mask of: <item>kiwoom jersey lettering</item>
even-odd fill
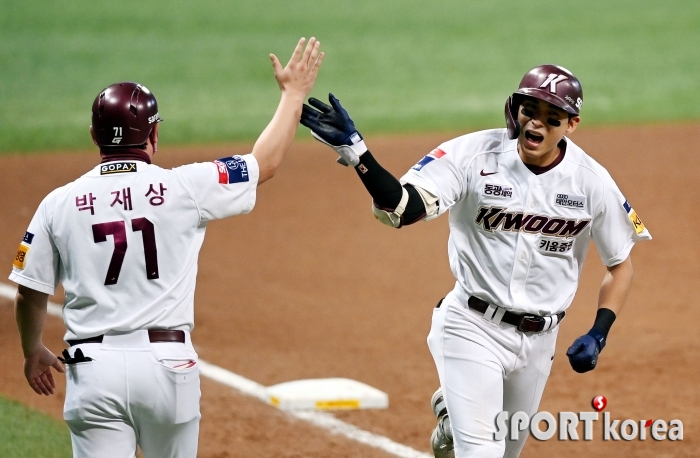
[[[591,219],[567,219],[536,214],[528,214],[521,212],[507,212],[507,208],[497,207],[481,206],[478,210],[475,222],[485,230],[491,232],[496,230],[517,232],[522,231],[530,233],[541,233],[545,235],[559,237],[573,237],[577,235],[591,223]]]

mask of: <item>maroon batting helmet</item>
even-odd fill
[[[507,99],[505,107],[505,114],[509,138],[514,139],[519,136],[521,127],[517,120],[517,112],[524,96],[528,96],[543,100],[566,111],[571,115],[578,116],[583,102],[583,94],[580,82],[568,69],[552,64],[545,64],[533,68],[522,78],[518,90]]]
[[[146,143],[154,125],[162,120],[159,115],[156,97],[144,86],[134,82],[123,82],[113,84],[102,90],[93,102],[92,111],[92,124],[95,140],[99,147],[113,147],[142,145]]]

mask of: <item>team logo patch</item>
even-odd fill
[[[645,227],[641,220],[638,216],[634,210],[626,200],[623,204],[623,206],[628,215],[629,218],[634,228],[637,235],[641,234],[645,229]]]
[[[19,269],[24,269],[25,265],[26,256],[30,248],[30,247],[23,244],[20,244],[15,258],[13,264],[13,266]]]
[[[28,231],[26,231],[22,241],[23,242],[27,244],[31,245],[32,242],[34,237],[34,234]]]
[[[475,223],[488,232],[498,231],[523,232],[534,234],[538,233],[546,236],[567,238],[576,236],[582,232],[590,223],[591,219],[568,219],[539,214],[528,214],[521,212],[508,212],[507,208],[494,206],[483,206],[478,209]]]
[[[582,209],[584,208],[585,196],[578,196],[567,194],[556,194],[555,205],[564,207]]]
[[[512,197],[513,192],[513,188],[501,185],[491,184],[486,183],[484,189],[483,194],[485,195],[499,197],[504,198],[508,198]]]
[[[248,166],[244,159],[240,156],[233,156],[216,160],[214,163],[217,167],[219,183],[222,184],[227,184],[245,182],[249,182],[249,177]]]
[[[446,155],[444,151],[438,148],[427,155],[420,160],[417,164],[412,167],[413,170],[420,171],[423,167],[429,163]]]
[[[109,162],[111,163],[104,164],[100,166],[100,175],[108,175],[122,173],[135,172],[137,171],[137,167],[136,163],[132,162]]]

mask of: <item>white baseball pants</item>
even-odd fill
[[[520,454],[530,431],[521,431],[519,441],[495,440],[497,414],[506,410],[510,415],[521,410],[531,416],[537,411],[553,360],[558,327],[540,334],[518,332],[514,326],[503,323],[495,325],[486,321],[481,314],[468,308],[465,296],[460,297],[452,291],[433,312],[432,325],[428,338],[428,345],[437,367],[443,394],[452,425],[456,458],[517,458]]]
[[[91,357],[93,361],[67,365],[67,387],[64,416],[71,433],[74,458],[134,458],[138,444],[145,458],[196,458],[200,415],[199,409],[200,393],[199,368],[196,354],[186,331],[186,343],[172,342],[149,342],[147,331],[137,331],[127,334],[105,336],[102,343],[79,344],[68,349],[72,357],[77,348],[81,348],[86,357]]]

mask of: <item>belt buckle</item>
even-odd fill
[[[526,314],[521,317],[516,330],[523,332],[538,332],[542,323],[542,317]]]

